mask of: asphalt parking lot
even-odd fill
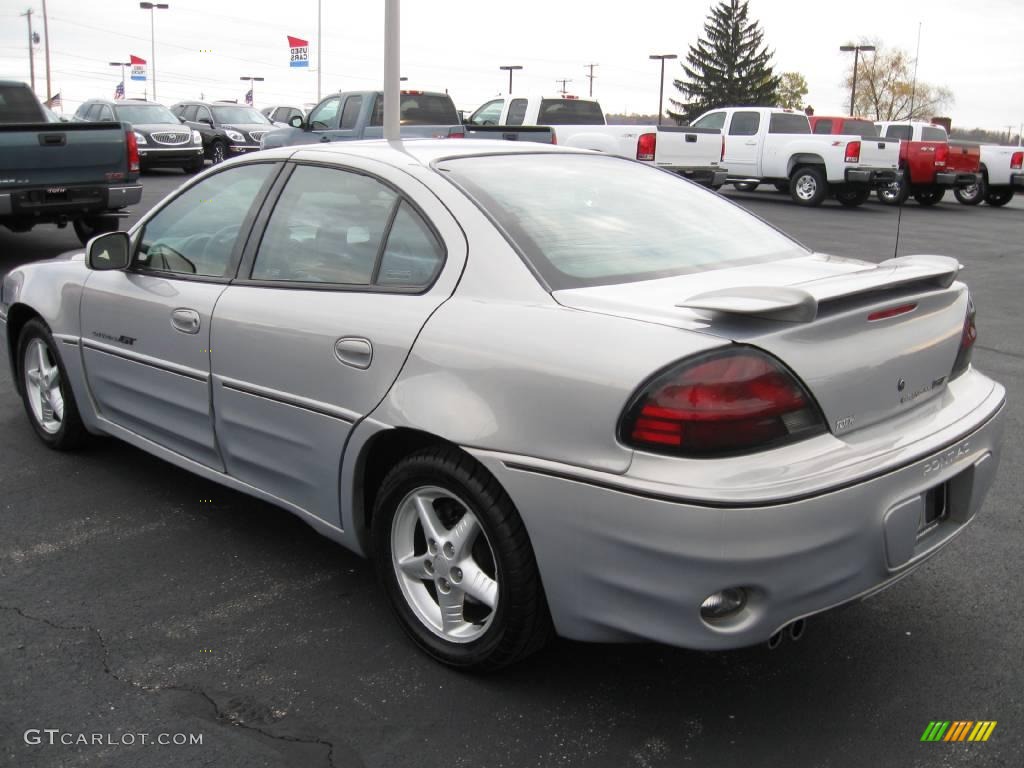
[[[11,766],[541,766],[970,766],[1021,766],[1024,759],[1024,616],[1019,595],[1024,573],[1024,328],[1019,307],[1024,290],[1024,200],[1002,209],[962,207],[951,199],[929,210],[909,202],[903,210],[898,254],[941,253],[960,257],[978,306],[980,335],[973,362],[1008,388],[1008,420],[1001,472],[978,520],[941,555],[878,597],[812,619],[802,641],[712,655],[653,646],[592,646],[561,641],[519,666],[487,677],[465,676],[440,667],[413,648],[391,616],[369,566],[281,510],[206,482],[114,440],[97,440],[76,455],[50,452],[35,438],[5,368],[0,378],[0,753]],[[805,211],[773,191],[726,195],[817,250],[878,261],[894,255],[898,211],[872,202],[852,211],[833,204]],[[91,734],[202,734],[201,746],[26,745],[28,728]],[[20,236],[0,229],[0,271],[78,246],[72,230],[48,226]],[[920,743],[930,720],[998,720],[987,743]],[[185,179],[177,170],[147,174],[140,213]]]

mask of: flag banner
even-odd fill
[[[245,103],[250,106],[254,105],[253,104],[253,90],[251,89],[245,94]]]
[[[290,67],[309,67],[309,41],[288,35],[287,36],[290,48]]]
[[[130,55],[131,69],[131,79],[134,81],[145,81],[147,78],[146,65],[147,61],[134,55]]]
[[[61,106],[61,94],[62,93],[58,92],[45,102],[45,106],[52,108],[56,106]]]
[[[125,92],[124,81],[122,80],[116,87],[114,97],[115,100],[123,100],[125,97]]]

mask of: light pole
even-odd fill
[[[511,94],[512,92],[512,76],[514,70],[522,70],[524,66],[518,65],[504,65],[499,67],[500,70],[507,70],[509,74],[509,82],[508,93]]]
[[[854,112],[859,54],[861,52],[872,52],[876,50],[876,47],[872,45],[841,45],[839,51],[846,52],[855,52],[855,59],[853,73],[849,114],[851,117],[856,116]]]
[[[656,60],[660,60],[661,64],[661,70],[659,84],[659,97],[658,124],[661,126],[663,114],[663,98],[664,76],[665,60],[673,60],[679,57],[675,54],[659,54],[655,55],[650,55],[648,59]]]
[[[168,9],[169,5],[165,3],[139,2],[140,9],[150,10],[151,16],[151,56],[150,63],[154,95],[152,100],[157,101],[156,82],[155,49],[155,25],[154,18],[156,9]]]
[[[264,77],[248,76],[240,76],[240,81],[250,81],[251,85],[250,90],[251,95],[252,93],[252,101],[250,105],[253,106],[255,105],[255,96],[254,83],[258,81],[262,82],[266,79]]]
[[[121,71],[121,82],[122,86],[126,89],[125,73],[125,66],[131,66],[131,62],[117,62],[109,62],[109,66],[116,67],[120,67]]]
[[[28,40],[30,64],[30,71],[31,87],[34,94],[35,92],[34,52],[33,43],[34,45],[34,34],[32,28],[32,15],[34,12],[31,8],[19,15],[27,17],[28,27]]]

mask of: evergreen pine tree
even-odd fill
[[[722,0],[710,13],[704,27],[705,37],[690,47],[683,68],[686,80],[675,79],[672,84],[685,98],[678,100],[670,99],[670,103],[677,111],[668,110],[669,117],[680,123],[690,121],[706,111],[724,106],[774,106],[780,78],[774,75],[771,63],[773,53],[763,43],[764,34],[757,21],[748,20],[748,0]]]

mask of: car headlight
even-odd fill
[[[199,131],[195,130],[192,130],[192,144],[202,144],[202,137]]]
[[[148,143],[144,135],[137,131],[135,131],[134,134],[138,145],[144,145]]]
[[[241,143],[245,143],[245,138],[240,132],[233,130],[226,130],[225,133],[230,140],[234,142]]]

